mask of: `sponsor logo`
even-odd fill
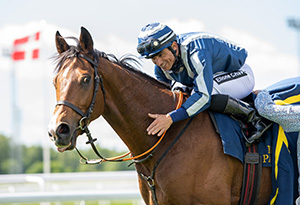
[[[215,77],[214,76],[214,81],[219,84],[223,84],[222,83],[230,81],[236,79],[246,76],[247,76],[247,73],[245,71],[239,70],[237,71],[235,71],[219,75]]]

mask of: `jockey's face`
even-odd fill
[[[172,67],[175,61],[175,57],[171,51],[167,48],[164,49],[152,58],[151,59],[153,63],[161,68],[165,71],[169,71]],[[171,45],[173,49],[174,50],[176,51],[176,55],[178,55],[178,46],[176,42],[175,42]]]

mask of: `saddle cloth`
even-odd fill
[[[275,124],[261,137],[258,145],[260,154],[262,157],[262,161],[263,167],[272,167],[272,193],[268,204],[283,205],[293,204],[298,196],[298,181],[297,154],[297,141],[298,133],[285,133],[279,125]],[[221,139],[223,145],[224,153],[229,155],[238,159],[244,164],[244,158],[246,151],[245,143],[243,137],[241,128],[238,121],[220,113],[213,112]]]

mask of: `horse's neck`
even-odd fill
[[[158,138],[147,135],[146,129],[153,120],[148,117],[148,113],[166,113],[174,109],[174,98],[172,92],[166,89],[159,88],[151,83],[144,77],[138,74],[115,65],[111,63],[106,62],[105,69],[102,73],[104,81],[104,86],[106,93],[106,103],[103,116],[116,132],[128,147],[133,154],[138,154],[149,149]]]

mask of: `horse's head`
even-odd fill
[[[83,133],[84,129],[90,121],[96,119],[99,115],[103,113],[105,101],[103,91],[101,88],[96,96],[97,91],[101,84],[100,77],[97,68],[97,63],[98,57],[93,48],[93,41],[91,36],[87,30],[82,27],[79,41],[77,46],[72,46],[68,45],[64,38],[57,32],[55,37],[56,39],[56,47],[59,54],[57,58],[58,63],[55,76],[53,82],[56,92],[57,103],[51,120],[49,125],[48,132],[50,137],[58,148],[58,151],[62,152],[66,150],[72,150],[76,145],[76,140],[79,135]],[[97,106],[94,110],[95,103]]]

